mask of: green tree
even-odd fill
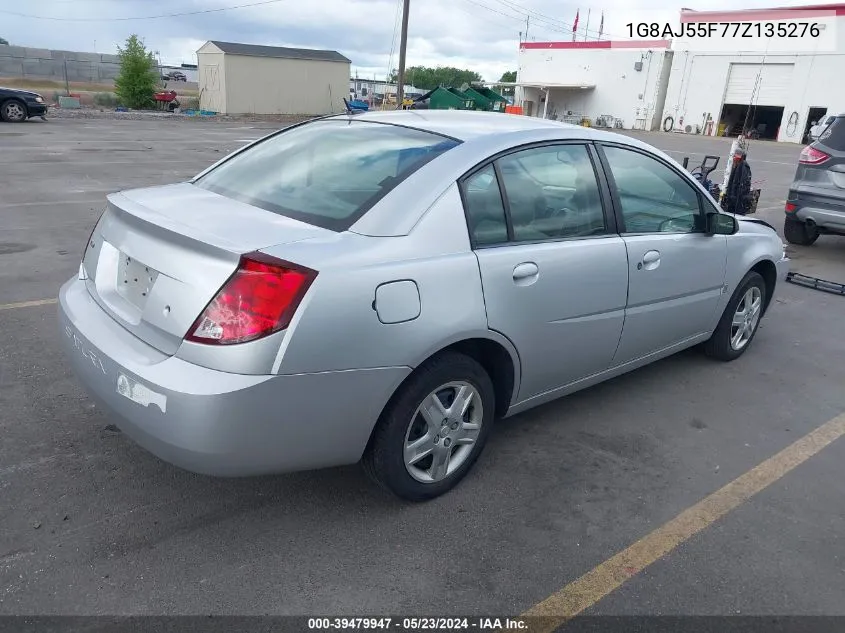
[[[9,42],[5,38],[1,37],[0,38],[0,45],[9,45]]]
[[[503,73],[499,80],[499,81],[504,82],[516,82],[517,72],[515,71],[508,71]],[[503,95],[512,96],[514,95],[514,87],[503,87],[502,92]]]
[[[127,40],[124,48],[118,47],[118,54],[121,64],[119,73],[115,81],[115,91],[122,105],[132,108],[139,109],[152,107],[154,103],[154,95],[158,79],[157,65],[152,53],[147,51],[143,42],[137,35],[133,34]]]
[[[481,75],[474,71],[452,67],[441,67],[432,68],[421,66],[413,66],[406,69],[405,76],[405,82],[423,90],[431,90],[440,86],[460,88],[462,84],[483,81]],[[395,70],[391,75],[391,81],[397,81],[397,74]]]

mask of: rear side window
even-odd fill
[[[459,143],[453,139],[424,131],[397,126],[343,119],[314,122],[277,134],[240,153],[195,181],[195,185],[233,199],[318,226],[337,231],[346,230],[369,209],[417,169]]]
[[[508,240],[507,223],[498,181],[494,168],[491,164],[478,171],[467,179],[464,185],[464,196],[469,228],[474,244],[479,246],[503,243]]]
[[[836,117],[822,132],[818,138],[818,142],[831,149],[837,151],[845,151],[845,117]]]
[[[516,241],[531,241],[600,235],[606,232],[603,208],[595,172],[586,145],[552,145],[523,150],[503,157],[499,162]]]

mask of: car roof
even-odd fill
[[[406,126],[448,136],[462,141],[477,140],[486,137],[499,136],[505,133],[532,132],[548,132],[559,138],[588,138],[612,140],[620,138],[616,134],[531,116],[478,111],[440,110],[390,110],[386,111],[369,111],[353,115],[339,115],[339,117],[352,116],[357,120]]]

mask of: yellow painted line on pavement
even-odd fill
[[[644,569],[754,496],[815,455],[845,434],[845,412],[827,422],[694,505],[624,550],[619,552],[585,574],[526,611],[522,616],[531,619],[530,631],[551,632],[572,618],[594,605]]]
[[[16,309],[21,308],[32,307],[55,304],[57,303],[57,299],[53,298],[51,299],[46,299],[4,304],[0,304],[0,311]]]

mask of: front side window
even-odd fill
[[[194,182],[195,186],[286,216],[336,231],[346,230],[371,207],[421,166],[457,145],[459,141],[421,130],[356,120],[339,119],[314,122],[274,135],[226,161]]]
[[[514,241],[530,241],[593,236],[606,233],[605,218],[595,170],[585,145],[554,145],[527,149],[503,157],[498,162],[501,173],[513,227]]]
[[[624,222],[624,231],[628,233],[655,233],[660,232],[689,233],[703,230],[703,217],[700,210],[698,191],[680,175],[656,159],[639,152],[615,147],[605,147],[604,151],[615,183],[621,205],[621,212]]]

